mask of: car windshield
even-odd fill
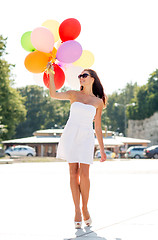
[[[131,147],[127,149],[127,152],[131,151],[133,148],[134,147]]]
[[[156,145],[154,146],[152,146],[148,148],[150,150],[158,148],[158,146]]]

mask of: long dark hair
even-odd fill
[[[101,98],[103,100],[105,107],[107,103],[107,99],[108,99],[105,93],[104,94],[104,89],[99,78],[97,74],[94,70],[90,69],[84,69],[84,71],[87,71],[94,80],[92,88],[93,94],[97,97]],[[83,88],[80,89],[83,90]]]

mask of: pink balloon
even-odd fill
[[[57,55],[56,56],[57,60],[59,60],[61,62],[66,63],[70,63],[74,62],[78,59],[79,59],[82,53],[82,48],[80,44],[76,41],[72,40],[68,40],[70,41],[67,41],[63,43],[62,44],[57,51]]]
[[[39,51],[48,53],[52,51],[54,46],[54,37],[50,30],[46,29],[48,28],[43,27],[39,27],[35,29],[34,29],[31,34],[31,41],[33,46]]]

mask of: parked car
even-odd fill
[[[0,147],[0,157],[4,157],[5,155],[5,153],[2,147]]]
[[[133,147],[129,147],[126,152],[125,154],[125,158],[136,158],[137,159],[144,158],[144,149],[146,149],[146,147],[142,146],[131,146]]]
[[[21,145],[20,145],[13,147],[9,147],[9,148],[5,150],[5,154],[9,156],[36,156],[36,153],[34,148],[27,146]]]
[[[149,147],[144,150],[144,157],[147,158],[153,158],[158,159],[158,145],[154,145],[154,146]]]
[[[108,150],[105,150],[105,154],[106,152],[107,159],[111,159],[115,158],[115,153],[112,152]],[[97,150],[95,154],[95,158],[101,158],[100,150]]]

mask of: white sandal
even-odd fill
[[[86,227],[87,226],[91,226],[92,222],[91,216],[88,220],[85,220]]]
[[[75,227],[75,229],[80,229],[82,225],[82,221],[80,222],[78,222],[74,221]]]

